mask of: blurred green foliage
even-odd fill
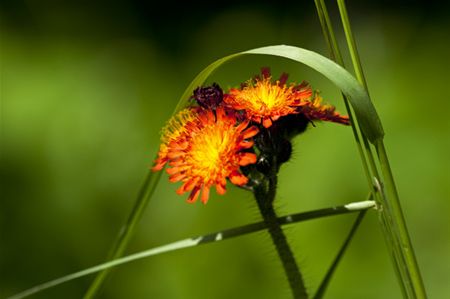
[[[161,9],[142,1],[97,2],[89,4],[29,0],[4,2],[1,7],[1,123],[0,294],[2,298],[34,285],[93,265],[103,261],[129,210],[158,147],[159,131],[171,114],[179,97],[192,78],[206,65],[224,55],[264,45],[291,44],[327,54],[313,3],[282,5],[231,2],[227,5],[178,7],[163,2]],[[450,208],[450,171],[448,155],[450,147],[448,52],[450,44],[450,21],[439,9],[422,10],[422,6],[385,8],[382,4],[365,7],[348,2],[349,9],[369,85],[369,90],[384,124],[387,146],[413,242],[430,298],[444,298],[450,296],[450,229],[448,220]],[[155,257],[118,267],[106,283],[100,298],[288,298],[291,293],[267,233],[262,233]],[[296,212],[366,199],[367,187],[350,128],[329,124],[318,124],[295,140],[294,157],[281,171],[278,204],[280,213]],[[187,237],[256,221],[260,216],[250,193],[230,187],[226,196],[214,196],[207,205],[187,205],[164,176],[129,248],[130,253]],[[399,298],[400,292],[375,214],[369,212],[329,287],[328,298]],[[340,216],[291,226],[286,229],[311,291],[315,290],[351,224],[353,216]],[[286,71],[294,81],[307,80],[343,112],[339,91],[315,71],[286,60],[262,57],[245,57],[225,66],[211,78],[226,88],[237,85],[258,73],[261,66],[271,66],[274,75]],[[93,276],[49,290],[33,298],[81,298]]]

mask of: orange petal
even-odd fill
[[[229,177],[231,182],[236,185],[240,186],[244,185],[248,182],[248,178],[246,177],[242,174],[236,171],[235,171],[231,173]]]
[[[237,132],[241,132],[242,131],[248,126],[249,122],[247,119],[246,121],[244,121],[237,126],[236,129]]]
[[[252,141],[248,141],[244,140],[239,143],[239,148],[242,149],[246,149],[251,148],[254,144],[254,142]]]
[[[176,182],[181,180],[185,178],[186,176],[187,175],[183,173],[179,174],[181,173],[177,174],[176,174],[169,177],[169,181],[172,182]]]
[[[166,171],[169,175],[170,175],[181,172],[185,171],[190,168],[189,166],[185,165],[181,166],[175,166],[171,168],[167,168]]]
[[[191,179],[185,183],[185,185],[184,190],[187,191],[191,191],[197,184],[199,180],[199,178],[194,178],[196,179]]]
[[[169,175],[172,175],[180,172],[182,170],[178,167],[174,167],[170,168],[167,168],[166,171]]]
[[[244,110],[246,107],[244,105],[236,103],[237,102],[232,102],[231,105],[233,109],[238,110]]]
[[[348,116],[342,116],[336,113],[337,114],[330,117],[327,118],[329,119],[324,119],[337,123],[347,125],[351,124],[350,123]]]
[[[217,183],[216,186],[216,190],[217,194],[222,195],[224,195],[226,192],[225,184],[221,185],[223,184]]]
[[[217,179],[217,184],[220,184],[225,187],[225,186],[227,183],[227,181],[225,177],[219,177],[221,178]]]
[[[274,121],[278,120],[280,117],[280,115],[274,115],[276,116],[273,116],[270,118]]]
[[[198,116],[198,117],[201,122],[204,123],[208,123],[208,118],[207,114],[203,109],[201,114],[200,112]]]
[[[169,166],[175,167],[182,166],[186,163],[185,162],[184,160],[174,160],[176,161],[171,161],[169,162]]]
[[[172,142],[170,146],[171,146],[171,148],[178,150],[185,150],[188,146],[189,145],[188,141],[184,140],[183,140],[176,142]]]
[[[208,123],[214,123],[216,120],[215,114],[212,111],[208,110],[207,110],[206,114],[208,121]]]
[[[197,186],[191,193],[187,200],[188,203],[192,203],[196,202],[196,201],[198,198],[200,191],[200,187]]]
[[[247,139],[252,137],[256,135],[259,131],[259,129],[255,126],[253,126],[249,128],[244,131],[243,134],[244,139]]]
[[[226,117],[224,109],[222,107],[218,107],[216,110],[216,114],[217,120],[218,123],[223,121]]]
[[[298,95],[301,100],[305,100],[311,98],[311,97],[313,93],[311,89],[312,88],[306,88],[308,89],[300,90],[298,93]]]
[[[176,193],[179,195],[181,195],[186,192],[185,189],[185,184],[184,184],[176,190]]]
[[[202,189],[202,193],[201,200],[203,204],[206,204],[209,198],[210,190],[210,186],[206,185],[204,185]]]
[[[257,158],[256,154],[252,153],[242,153],[240,157],[239,164],[239,165],[244,166],[251,164],[257,163],[256,162]]]
[[[265,128],[269,128],[272,124],[272,120],[268,117],[266,118],[264,118],[262,123]]]
[[[159,171],[163,169],[167,161],[168,160],[162,161],[157,161],[159,160],[155,161],[156,165],[151,168],[152,171],[154,172]]]
[[[181,151],[170,151],[167,156],[168,156],[169,159],[175,159],[184,155],[185,154]]]

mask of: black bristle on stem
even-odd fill
[[[306,130],[309,120],[302,115],[294,115],[281,118],[273,123],[271,127],[267,128],[260,126],[260,133],[254,138],[256,147],[259,152],[257,163],[250,172],[250,177],[256,174],[259,175],[258,184],[253,185],[253,190],[256,201],[263,219],[277,252],[288,280],[294,299],[307,299],[308,297],[302,274],[297,263],[293,252],[277,218],[277,216],[274,206],[274,201],[276,197],[277,182],[278,180],[277,176],[281,165],[290,159],[292,151],[292,146],[290,140],[292,137]]]

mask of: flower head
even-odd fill
[[[241,186],[248,182],[248,178],[239,171],[240,167],[256,163],[256,154],[244,151],[253,146],[253,140],[248,140],[259,132],[255,126],[248,127],[249,121],[238,123],[235,113],[227,111],[221,106],[214,111],[198,107],[185,109],[172,119],[163,132],[162,143],[153,171],[161,170],[167,162],[170,166],[167,170],[171,182],[181,181],[183,185],[176,191],[180,194],[191,191],[188,202],[196,202],[201,191],[201,202],[206,203],[209,197],[210,188],[214,185],[218,194],[224,194],[227,177],[233,184]]]
[[[257,77],[249,81],[239,89],[235,88],[230,89],[229,93],[225,95],[224,100],[227,105],[233,109],[238,110],[244,110],[247,118],[256,122],[261,123],[267,128],[271,126],[272,122],[283,116],[298,113],[297,108],[307,104],[312,96],[312,90],[308,83],[286,85],[287,75],[283,74],[278,81],[273,82],[268,68],[262,70],[262,77]]]
[[[316,120],[329,121],[349,125],[349,120],[347,116],[343,116],[336,112],[333,105],[322,104],[322,99],[318,94],[313,92],[307,81],[297,85],[292,82],[289,86],[285,84],[289,75],[284,74],[275,82],[272,81],[269,69],[263,68],[261,77],[257,77],[243,85],[240,89],[234,88],[230,89],[229,93],[224,96],[224,102],[233,109],[238,110],[243,110],[246,118],[262,124],[267,128],[271,126],[273,122],[284,116],[296,114],[302,114],[310,121]]]

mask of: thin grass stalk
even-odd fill
[[[332,25],[326,5],[324,0],[315,0],[320,20],[324,34],[325,39],[328,40],[327,43],[329,45],[332,59],[345,68],[344,62],[342,56]],[[367,167],[367,160],[369,161],[370,166],[373,173],[373,177],[370,177],[370,181],[369,185],[372,189],[373,184],[372,179],[374,177],[379,179],[379,173],[375,161],[374,156],[371,149],[367,138],[362,131],[356,119],[355,122],[354,134],[360,151],[363,152],[359,135],[356,131],[356,127],[358,128],[366,151],[367,158],[363,155],[362,156],[363,164],[366,169]],[[345,95],[343,95],[347,110],[350,116],[352,113],[348,100]],[[361,69],[355,73],[360,74],[358,78],[365,79]],[[364,79],[364,83],[363,85],[367,92],[367,85]]]
[[[264,221],[253,223],[201,236],[197,236],[171,243],[116,259],[58,278],[36,286],[9,297],[6,299],[22,299],[56,286],[97,272],[109,269],[133,261],[140,259],[186,248],[225,240],[241,236],[266,229]],[[286,225],[309,220],[338,215],[352,213],[373,208],[375,207],[375,203],[371,201],[361,201],[359,202],[354,202],[344,205],[304,212],[278,217],[277,220],[280,225]]]
[[[365,210],[359,213],[352,226],[345,240],[332,263],[313,298],[314,299],[320,299],[324,297],[325,292],[338,265],[349,245],[361,223],[367,211]]]
[[[387,245],[388,252],[391,258],[392,263],[393,263],[396,276],[399,281],[404,281],[404,275],[405,275],[404,271],[401,271],[401,264],[400,266],[401,255],[399,252],[397,247],[392,245],[395,243],[393,239],[394,234],[391,230],[392,225],[388,225],[387,220],[384,214],[386,214],[379,211],[378,216],[378,220],[381,226],[383,232],[383,236]],[[401,291],[403,298],[408,298],[407,290],[405,284],[399,283]],[[379,207],[383,207],[382,203]]]
[[[362,148],[359,140],[359,136],[354,128],[354,132],[360,154],[363,161],[363,165],[368,179],[369,187],[374,186],[374,191],[375,199],[382,205],[385,200],[381,186],[379,186],[380,178],[370,146],[368,141],[360,127],[359,127],[364,146],[364,151]],[[318,13],[327,44],[330,48],[331,56],[336,58],[339,64],[343,65],[343,61],[329,16],[324,0],[315,0]],[[380,213],[380,221],[382,228],[386,233],[383,234],[385,237],[394,266],[395,272],[400,281],[402,281],[405,274],[400,270],[399,261],[401,258],[401,254],[399,248],[395,246],[392,237],[391,226],[387,225],[388,220],[386,219],[384,214]],[[374,173],[373,175],[368,172],[367,163],[365,159],[366,155],[367,155],[371,168]],[[406,290],[404,285],[400,283],[402,292],[406,298]],[[348,106],[348,100],[344,97],[344,101],[346,104],[347,110],[351,110]],[[359,70],[360,78],[364,79],[361,67]],[[373,177],[374,182],[371,181]]]
[[[376,199],[380,202],[378,191],[374,184],[373,180],[374,176],[378,177],[377,171],[371,151],[368,151],[367,140],[358,123],[356,118],[353,118],[352,111],[348,100],[344,94],[342,94],[345,106],[352,124],[352,130],[363,166],[369,188],[372,194],[371,200]],[[326,41],[331,58],[345,68],[343,59],[329,15],[326,5],[324,0],[315,0],[315,3],[322,29],[325,41]],[[336,260],[332,265],[320,286],[314,298],[319,298],[323,296],[329,282],[334,271],[333,267],[337,266],[338,260],[342,255],[338,255]],[[370,170],[369,168],[367,160],[370,160]],[[364,149],[361,140],[364,140]],[[398,270],[396,275],[400,275]],[[393,255],[392,258],[395,260]]]
[[[114,260],[122,256],[124,253],[132,235],[133,235],[137,225],[138,224],[147,205],[156,187],[162,172],[154,173],[149,171],[139,192],[137,198],[125,224],[122,228],[117,239],[108,256],[107,261]],[[87,291],[83,298],[88,299],[94,298],[97,293],[110,272],[111,268],[107,268],[97,275]]]
[[[384,144],[383,139],[377,139],[374,145],[376,149],[382,173],[384,178],[384,182],[386,193],[383,192],[384,202],[384,207],[381,212],[385,217],[388,233],[393,234],[388,238],[393,240],[393,245],[395,252],[399,251],[400,255],[397,265],[403,278],[401,282],[403,285],[409,298],[426,298],[426,292],[410,238],[402,210],[397,190],[388,159]],[[352,31],[345,3],[345,0],[337,0],[343,26],[352,61],[357,78],[367,91],[367,83],[364,76],[360,59]]]
[[[330,54],[330,58],[342,66],[345,67],[339,47],[334,33],[326,6],[323,0],[315,0],[315,3],[318,14],[325,40],[327,44]],[[346,96],[342,94],[343,99],[346,109],[348,115],[350,120],[352,130],[360,157],[362,162],[364,172],[370,189],[373,190],[373,177],[368,166],[366,155],[362,146],[361,141],[360,134],[363,134],[356,119],[353,115],[352,109]]]
[[[385,180],[385,184],[387,199],[392,209],[388,212],[393,214],[388,217],[392,220],[393,230],[397,235],[393,236],[400,244],[404,264],[400,265],[402,269],[406,270],[408,275],[409,281],[404,282],[406,290],[411,294],[411,298],[417,298],[421,299],[427,297],[425,288],[410,237],[408,231],[401,206],[400,201],[395,183],[383,141],[381,140],[375,144],[380,162],[382,173]]]

